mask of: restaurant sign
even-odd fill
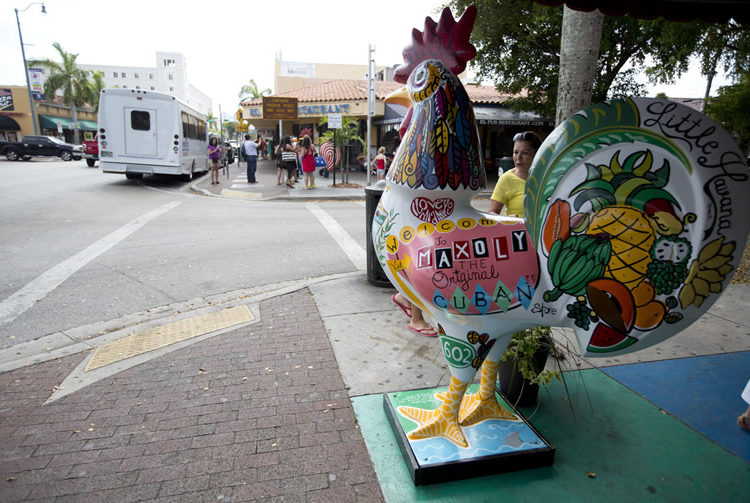
[[[13,98],[11,89],[0,89],[0,111],[13,111],[14,107]]]
[[[264,120],[265,119],[290,120],[296,120],[298,117],[298,102],[297,98],[283,97],[263,97],[262,110]]]
[[[297,112],[298,116],[322,116],[334,113],[350,114],[350,104],[346,103],[341,103],[339,104],[298,105]],[[246,108],[247,114],[251,119],[256,118],[273,119],[276,117],[269,117],[265,115],[265,108],[262,110],[256,107],[251,108]]]

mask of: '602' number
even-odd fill
[[[448,363],[452,366],[458,368],[462,368],[470,366],[473,359],[475,358],[476,354],[475,348],[467,342],[447,336],[443,336],[439,339],[443,348],[443,352]]]

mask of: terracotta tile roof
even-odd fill
[[[367,100],[367,86],[365,80],[341,80],[332,80],[282,93],[274,94],[275,97],[295,97],[301,102],[323,102]],[[468,94],[473,103],[496,104],[502,104],[509,96],[498,93],[492,86],[481,86],[473,84],[465,85]],[[381,100],[393,92],[403,87],[400,83],[393,81],[376,81],[376,98]],[[241,102],[242,106],[262,106],[262,98]]]
[[[493,86],[485,86],[473,84],[465,84],[465,88],[473,104],[501,104],[511,97],[511,95],[499,93]]]

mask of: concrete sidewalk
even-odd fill
[[[359,169],[351,168],[348,174],[348,186],[342,186],[343,174],[338,168],[335,175],[336,186],[334,186],[334,175],[330,173],[328,178],[322,177],[316,171],[315,180],[316,188],[306,190],[302,179],[293,188],[287,187],[285,183],[278,184],[276,163],[272,160],[259,160],[256,172],[256,184],[247,184],[246,164],[235,160],[233,164],[221,170],[220,185],[211,185],[209,173],[190,183],[190,190],[196,193],[208,196],[264,201],[269,200],[358,200],[366,198],[364,189],[368,184],[367,173]],[[486,188],[480,192],[478,197],[488,199],[497,180],[497,175],[488,173]],[[371,186],[377,182],[377,177],[372,175],[369,181]],[[282,182],[286,179],[284,173]]]

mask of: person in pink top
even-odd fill
[[[377,171],[378,180],[385,180],[386,159],[385,152],[385,147],[381,146],[378,150],[378,154],[376,156],[373,161],[376,167]]]
[[[310,189],[316,187],[314,178],[316,166],[315,165],[315,148],[313,143],[309,136],[305,135],[302,140],[299,154],[301,158],[302,168],[304,175],[305,188]]]

